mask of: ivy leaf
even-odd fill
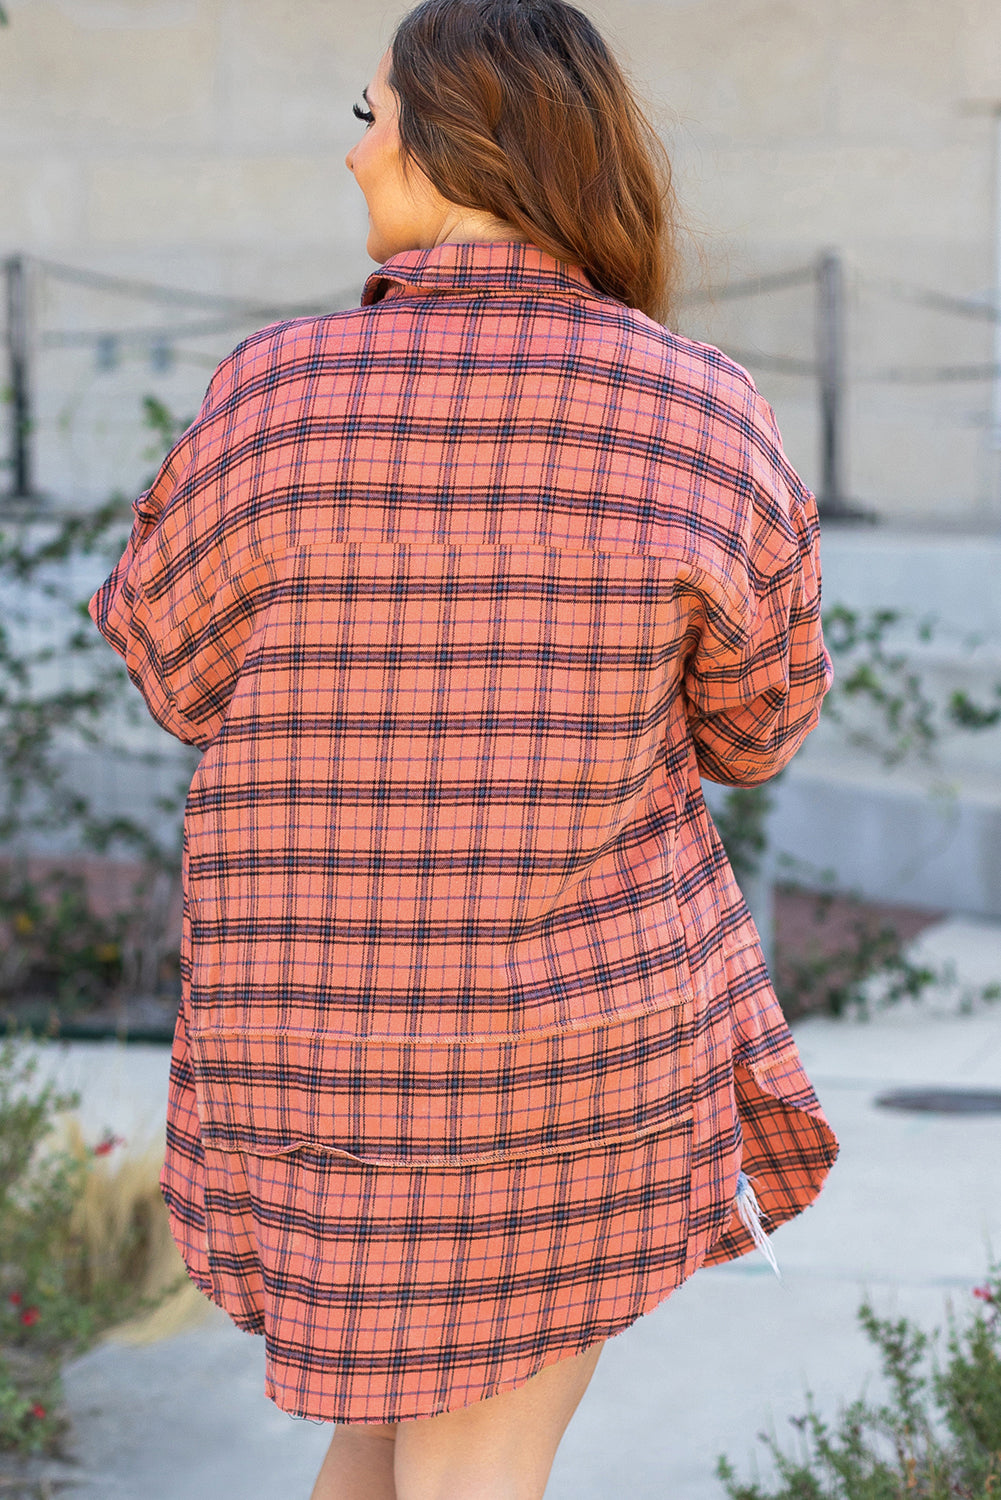
[[[965,690],[955,690],[950,697],[947,711],[950,721],[958,727],[976,730],[991,728],[1001,722],[1001,703],[995,707],[986,707],[976,704]],[[1001,700],[1001,683],[995,683],[994,696]]]

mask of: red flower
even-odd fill
[[[26,1326],[30,1326],[36,1323],[40,1317],[39,1309],[35,1306],[30,1306],[24,1310],[20,1317],[21,1323]]]
[[[986,1286],[973,1287],[973,1295],[977,1298],[985,1302],[994,1304],[995,1299],[993,1293],[990,1287]]]
[[[22,1295],[17,1292],[9,1294],[9,1302],[11,1305],[16,1307],[21,1305],[22,1299]]]
[[[47,1414],[46,1408],[39,1403],[35,1403],[31,1409],[31,1415],[39,1420],[45,1418]]]
[[[115,1147],[126,1144],[123,1137],[108,1134],[93,1148],[93,1156],[107,1156]]]

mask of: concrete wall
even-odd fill
[[[992,284],[992,120],[970,103],[1001,100],[1001,6],[985,0],[586,0],[644,90],[672,152],[689,227],[693,288],[807,263],[826,245],[840,248],[848,267],[852,390],[848,418],[850,491],[894,522],[989,530],[999,522],[999,457],[986,442],[989,383],[876,383],[863,378],[885,368],[988,363],[992,325],[897,301],[878,276],[968,296],[984,295]],[[209,293],[336,306],[356,299],[366,272],[364,206],[342,160],[358,129],[350,111],[404,6],[313,0],[8,0],[9,27],[0,30],[0,249]],[[194,411],[214,363],[245,333],[268,317],[253,314],[200,336],[178,333],[207,313],[61,282],[36,265],[33,292],[39,483],[71,505],[137,486],[156,455],[138,424],[140,397],[155,391],[183,416]],[[760,354],[809,357],[813,338],[813,292],[803,286],[767,297],[687,305],[680,326],[744,356],[777,410],[791,457],[812,485],[819,483],[814,384],[761,363]],[[67,348],[54,334],[161,328],[168,337],[156,368],[145,341]]]

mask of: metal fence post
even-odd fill
[[[834,251],[827,251],[819,257],[817,265],[817,361],[820,406],[821,448],[820,458],[821,480],[818,502],[819,515],[826,517],[848,517],[857,514],[846,500],[844,489],[844,403],[845,388],[844,281],[841,259]]]
[[[991,419],[991,442],[994,450],[1001,450],[1001,101],[994,106],[994,168],[995,182],[994,205],[994,279],[993,298],[995,315],[993,344],[994,368],[992,388]]]
[[[771,842],[761,857],[758,870],[741,876],[739,885],[758,932],[766,965],[773,978],[775,974],[775,885],[776,881],[775,858]]]
[[[29,372],[29,322],[26,266],[23,257],[14,255],[4,261],[9,381],[9,398],[11,406],[10,447],[9,466],[11,470],[12,486],[7,498],[18,500],[32,498],[31,451],[31,410]]]

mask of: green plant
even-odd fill
[[[739,882],[757,874],[768,846],[767,819],[774,803],[774,787],[782,773],[766,782],[753,787],[729,789],[714,816],[714,821],[735,875]]]
[[[128,915],[120,912],[103,919],[93,911],[82,874],[56,869],[39,879],[29,879],[16,869],[0,869],[0,995],[50,993],[64,1015],[105,998],[121,984]]]
[[[38,1164],[39,1150],[52,1128],[55,1115],[79,1102],[76,1095],[60,1093],[50,1084],[32,1092],[35,1061],[20,1055],[12,1038],[0,1045],[0,1303],[0,1344],[5,1352],[0,1362],[0,1448],[28,1453],[48,1450],[61,1425],[54,1414],[59,1403],[58,1350],[53,1345],[32,1292],[44,1260],[51,1216],[70,1207],[66,1166],[51,1160]],[[43,1203],[42,1223],[29,1228],[33,1209]],[[47,1188],[55,1190],[52,1203],[44,1202]]]
[[[801,1436],[799,1453],[786,1453],[772,1435],[763,1438],[776,1471],[777,1483],[769,1488],[739,1481],[726,1457],[719,1458],[717,1473],[730,1500],[996,1500],[1001,1493],[1001,1269],[993,1267],[985,1286],[974,1289],[980,1304],[960,1327],[950,1308],[944,1366],[928,1361],[933,1339],[905,1319],[880,1319],[866,1302],[857,1313],[865,1333],[878,1350],[888,1395],[879,1403],[860,1398],[847,1405],[833,1424],[823,1420],[810,1396],[805,1415],[791,1419]]]
[[[937,705],[907,651],[888,644],[891,633],[909,625],[917,641],[927,644],[939,628],[934,620],[908,618],[902,611],[879,609],[866,613],[838,605],[824,613],[824,637],[836,665],[835,684],[823,703],[823,716],[839,726],[848,743],[873,754],[889,769],[914,759],[934,765],[936,744],[948,727],[978,732],[1001,724],[1001,706],[977,704],[964,690],[954,690],[944,705]],[[790,1017],[814,1009],[838,1016],[851,1008],[863,1014],[871,1007],[870,978],[881,973],[881,1004],[921,996],[934,986],[953,983],[944,970],[910,960],[893,926],[868,919],[861,904],[849,941],[835,953],[814,952],[795,958],[778,953],[776,968],[778,996]],[[769,845],[767,822],[781,774],[755,787],[729,789],[712,815],[738,881],[744,882],[759,873]],[[820,886],[814,912],[818,929],[826,921],[834,891]],[[998,998],[998,986],[988,986],[974,996],[963,992],[961,1005]],[[857,705],[866,705],[864,723],[852,715]],[[992,695],[1001,701],[1001,683],[996,683]],[[797,863],[780,854],[775,863]]]
[[[181,811],[188,784],[182,775],[173,791],[152,804],[169,816],[166,833],[156,836],[141,818],[102,814],[66,780],[65,749],[83,746],[113,756],[122,753],[117,727],[147,722],[124,667],[95,630],[74,581],[80,562],[96,556],[112,566],[124,548],[132,515],[128,503],[117,495],[89,515],[14,520],[0,534],[0,584],[4,599],[4,619],[0,627],[0,842],[7,850],[0,873],[0,934],[7,950],[0,968],[0,990],[43,989],[61,1011],[102,1000],[114,991],[149,994],[157,988],[165,967],[164,919],[180,877]],[[133,860],[139,870],[128,911],[108,920],[95,914],[79,879],[67,871],[39,879],[30,870],[29,852],[38,835],[72,836],[81,849]],[[186,425],[153,396],[143,401],[144,422],[154,435],[157,458]],[[177,749],[170,752],[126,752],[147,764],[177,760]]]
[[[812,907],[813,942],[805,948],[788,949],[780,937],[777,941],[773,977],[781,1005],[788,1019],[815,1012],[838,1016],[852,1011],[860,1018],[903,999],[922,999],[932,989],[954,998],[961,1013],[1001,998],[1001,983],[961,984],[952,963],[939,964],[910,957],[906,940],[894,922],[875,912],[859,897],[836,890],[830,872],[809,871],[814,888],[809,890],[796,883],[796,874],[804,871],[803,863],[784,855],[779,862],[792,876],[777,889],[807,897]],[[834,925],[835,943],[827,936],[826,923]]]
[[[104,750],[117,748],[108,723],[113,709],[127,722],[141,722],[141,711],[129,686],[125,666],[110,653],[87,615],[87,601],[75,597],[71,568],[58,567],[97,554],[116,561],[127,541],[126,506],[115,498],[87,517],[69,517],[44,523],[44,535],[30,534],[23,522],[9,535],[0,532],[0,579],[6,586],[5,619],[0,631],[0,839],[9,844],[23,844],[28,833],[77,830],[84,846],[103,853],[118,847],[153,865],[176,862],[177,838],[161,844],[142,823],[124,816],[97,816],[88,800],[69,788],[59,760],[68,738]],[[81,687],[51,681],[55,662],[73,661]],[[39,603],[45,606],[45,623],[62,622],[69,633],[50,640],[40,626]],[[169,798],[157,804],[176,812],[177,799]],[[153,765],[163,756],[147,753],[140,758]]]
[[[15,1361],[9,1355],[0,1358],[0,1452],[13,1451],[25,1454],[51,1453],[67,1424],[61,1412],[62,1391],[57,1362],[52,1359],[41,1362]]]
[[[141,399],[144,425],[154,434],[156,441],[147,448],[145,455],[147,459],[158,464],[164,455],[193,422],[194,416],[181,417],[172,412],[163,401],[149,393]]]
[[[918,998],[943,977],[932,965],[914,963],[907,955],[896,929],[888,923],[870,920],[860,902],[859,914],[852,923],[850,939],[833,953],[813,952],[792,956],[779,949],[776,966],[776,992],[787,1017],[818,1011],[838,1017],[850,1010],[866,1015],[872,1007],[868,983],[877,971],[883,978],[882,1003],[887,1004],[907,997]],[[828,892],[816,896],[814,919],[818,926],[824,922],[832,900]]]
[[[159,1304],[172,1286],[150,1278],[150,1265],[166,1216],[155,1184],[110,1193],[106,1159],[121,1142],[111,1135],[89,1147],[72,1126],[64,1131],[64,1144],[52,1144],[57,1125],[79,1097],[34,1083],[38,1063],[14,1036],[0,1044],[0,1347],[0,1450],[47,1451],[60,1430],[58,1370],[64,1358],[88,1348],[103,1331]]]
[[[886,640],[890,629],[903,621],[902,611],[879,609],[864,613],[839,605],[824,614],[824,636],[833,659],[842,658],[843,666],[822,710],[828,718],[845,726],[850,742],[874,752],[888,766],[898,765],[911,756],[928,757],[939,734],[935,706],[906,651],[891,650]],[[859,728],[848,725],[848,705],[861,700],[877,710],[873,727]],[[917,624],[918,640],[929,641],[934,626],[923,620]]]

